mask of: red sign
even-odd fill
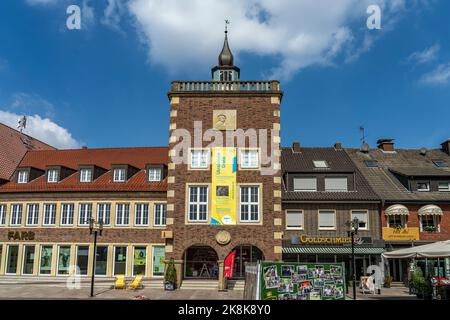
[[[231,278],[233,274],[233,270],[236,253],[236,251],[233,251],[227,256],[224,262],[224,277],[227,278]]]

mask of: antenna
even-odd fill
[[[359,131],[360,129],[361,137],[361,141],[363,144],[366,143],[365,138],[366,140],[365,129],[363,126],[360,126]]]
[[[227,27],[230,23],[231,22],[227,19],[225,19],[225,33],[229,32],[227,31]]]

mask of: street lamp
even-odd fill
[[[95,278],[96,260],[97,235],[102,235],[103,227],[103,221],[97,222],[95,219],[91,218],[89,220],[89,225],[90,235],[94,234],[94,246],[93,251],[94,249],[93,258],[92,272],[91,285],[91,289],[90,296],[93,297],[94,295],[94,284]]]
[[[356,300],[356,265],[354,248],[355,246],[354,240],[354,236],[358,234],[359,225],[359,221],[356,217],[352,220],[347,222],[346,225],[348,227],[348,231],[347,232],[349,237],[351,237],[351,247],[352,267],[353,291],[353,299]]]

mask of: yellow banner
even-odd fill
[[[383,227],[382,230],[382,236],[383,240],[390,241],[406,241],[419,240],[419,228],[415,227],[405,228],[398,228],[400,229],[395,228]]]
[[[237,165],[236,150],[235,148],[225,147],[217,147],[212,149],[212,202],[211,223],[214,225],[236,225],[236,169]]]

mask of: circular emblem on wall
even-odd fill
[[[228,244],[231,240],[231,236],[229,232],[222,230],[217,233],[215,239],[216,237],[216,240],[219,244],[224,245]]]

